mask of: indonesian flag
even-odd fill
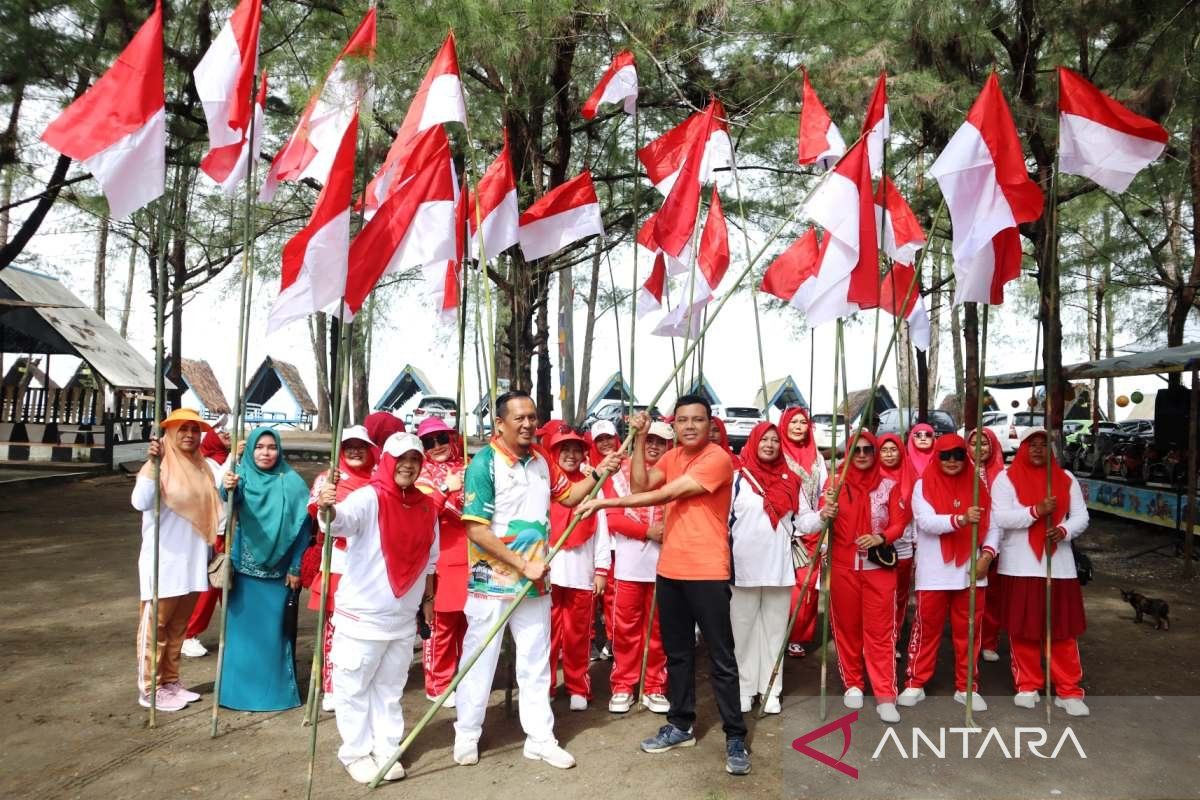
[[[165,192],[166,144],[162,6],[158,1],[154,11],[108,70],[86,92],[67,107],[42,133],[42,140],[61,154],[78,161],[97,179],[108,201],[111,218],[121,220],[161,196]]]
[[[798,140],[798,163],[802,165],[817,164],[821,169],[826,170],[833,166],[847,149],[843,138],[811,84],[806,68],[803,73],[802,105],[800,117]]]
[[[910,336],[914,345],[922,351],[928,351],[931,341],[931,331],[930,322],[913,266],[901,263],[894,263],[882,282],[880,294],[880,307],[894,316],[904,318],[908,324]]]
[[[453,32],[447,36],[416,92],[398,132],[379,171],[366,187],[366,210],[373,213],[395,189],[397,175],[403,173],[405,163],[412,153],[418,134],[436,125],[452,122],[465,124],[467,118]]]
[[[477,193],[471,196],[468,217],[470,236],[470,250],[467,257],[476,257],[479,253],[479,238],[475,228],[481,219],[483,255],[485,261],[490,261],[518,242],[519,207],[517,190],[512,167],[508,137],[505,129],[502,150],[478,182]]]
[[[711,178],[709,155],[714,133],[722,133],[720,129],[724,123],[717,116],[718,110],[722,115],[724,110],[714,98],[691,130],[691,137],[685,157],[665,201],[655,216],[655,238],[660,248],[669,255],[679,258],[684,249],[692,238],[700,205],[701,185]]]
[[[260,153],[262,133],[265,125],[265,106],[268,84],[266,70],[262,74],[259,91],[255,102],[252,146],[247,142],[245,136],[240,143],[221,146],[211,150],[200,163],[200,169],[207,175],[219,184],[225,196],[230,197],[236,193],[239,184],[247,175],[251,161],[257,161]]]
[[[664,255],[668,275],[676,275],[688,272],[691,259],[691,240],[677,258],[665,253],[659,245],[655,236],[655,231],[658,211],[649,216],[639,231],[637,238],[637,243],[649,251],[656,259],[659,254]]]
[[[309,223],[284,246],[282,253],[281,286],[268,318],[268,335],[289,322],[320,311],[341,312],[340,300],[346,289],[351,210],[357,130],[357,116],[345,129],[326,184],[319,195]]]
[[[603,235],[604,231],[599,203],[594,188],[590,171],[585,169],[581,174],[544,194],[519,217],[519,241],[525,260],[532,260],[552,255],[570,244],[593,235]]]
[[[948,205],[952,221],[954,269],[957,286],[954,302],[1003,303],[1003,285],[1019,275],[1022,251],[1017,225],[1037,219],[1042,214],[1043,198],[1041,190],[1028,176],[1021,144],[1008,106],[1003,96],[996,74],[992,72],[961,126],[930,169],[928,174],[937,180]]]
[[[373,59],[376,45],[376,11],[372,6],[335,61],[317,94],[312,97],[290,138],[278,152],[273,160],[260,193],[260,201],[267,202],[272,199],[280,180],[296,181],[311,178],[322,184],[326,183],[345,131],[358,116],[359,104],[367,88],[350,61],[360,58]]]
[[[863,124],[862,135],[866,138],[870,163],[871,174],[876,177],[882,174],[885,148],[890,136],[890,116],[887,99],[886,80],[886,72],[881,72],[871,98]]]
[[[193,74],[197,93],[206,117],[210,148],[200,165],[202,171],[224,187],[247,141],[253,112],[256,140],[261,132],[262,120],[258,118],[257,109],[252,109],[252,98],[258,58],[258,46],[262,11],[261,0],[243,0],[238,5],[200,61]]]
[[[1077,73],[1064,67],[1059,67],[1059,159],[1061,172],[1087,177],[1108,190],[1119,193],[1126,189],[1138,172],[1161,155],[1168,140],[1168,132],[1153,120],[1135,113],[1101,91]]]
[[[902,264],[910,265],[914,263],[915,255],[926,243],[925,233],[911,208],[886,174],[880,182],[875,198],[875,209],[877,224],[882,226],[884,251],[892,261]]]
[[[447,262],[459,260],[461,235],[456,229],[457,210],[455,178],[451,168],[449,142],[442,127],[436,126],[420,134],[399,189],[391,194],[355,239],[350,248],[350,268],[346,286],[346,305],[356,314],[382,275],[422,267],[427,286],[441,280],[444,288]],[[438,310],[445,310],[445,295]]]
[[[701,134],[704,143],[699,178],[701,183],[711,182],[714,169],[731,166],[733,148],[729,134],[726,114],[722,104],[714,99],[704,111],[694,113],[685,121],[643,147],[637,154],[655,188],[665,196],[669,195],[689,155],[696,128],[703,128],[705,132]]]
[[[816,276],[822,252],[815,229],[810,227],[806,232],[782,253],[773,260],[764,273],[760,289],[793,305],[799,289],[802,285]],[[830,237],[826,237],[827,244]]]
[[[701,237],[699,255],[695,272],[683,285],[678,296],[678,303],[653,331],[653,335],[668,336],[697,336],[701,325],[701,311],[713,298],[716,290],[727,271],[730,263],[727,225],[716,188],[714,186],[709,210]]]
[[[636,302],[636,315],[639,320],[652,311],[656,311],[662,308],[664,290],[666,281],[666,255],[658,251],[650,274],[640,288]]]
[[[624,101],[624,111],[631,116],[635,113],[639,87],[635,60],[632,51],[623,50],[616,55],[582,108],[583,117],[590,120],[595,118],[599,107],[603,103],[613,103]]]
[[[878,241],[870,172],[864,140],[860,139],[825,177],[804,208],[806,214],[826,230],[817,276],[801,285],[792,303],[805,311],[810,326],[815,326],[879,304],[878,267]]]
[[[440,322],[447,324],[456,322],[459,305],[461,298],[460,290],[464,260],[464,244],[467,234],[467,204],[468,196],[465,183],[455,202],[454,239],[456,258],[440,264],[436,263],[426,268],[427,277],[430,297]]]

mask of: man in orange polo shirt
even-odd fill
[[[708,441],[712,410],[706,399],[696,395],[681,395],[674,404],[674,428],[678,446],[664,455],[652,469],[646,466],[643,446],[650,419],[644,411],[629,421],[636,433],[630,478],[631,495],[589,500],[579,506],[585,516],[603,508],[666,506],[662,548],[658,562],[656,587],[661,634],[667,662],[669,711],[668,722],[656,735],[641,742],[642,750],[651,754],[696,744],[692,728],[695,718],[695,628],[698,624],[710,654],[712,682],[726,737],[726,771],[737,776],[750,773],[750,761],[745,739],[747,731],[740,708],[739,681],[729,614],[731,565],[728,527],[733,467],[728,451]]]

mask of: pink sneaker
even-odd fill
[[[186,703],[194,702],[201,699],[201,695],[186,688],[178,681],[164,684],[162,688],[170,692],[181,699]]]
[[[156,710],[167,712],[179,711],[185,709],[187,702],[183,698],[170,691],[164,686],[157,689],[155,702]],[[139,703],[142,707],[150,708],[151,704],[149,694],[142,694],[139,698]]]

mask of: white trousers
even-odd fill
[[[339,629],[335,629],[331,651],[333,692],[337,727],[343,741],[337,756],[345,766],[373,752],[380,760],[389,758],[398,748],[405,731],[401,700],[413,654],[415,624],[402,638],[383,640],[370,640],[351,637]]]
[[[554,721],[549,695],[551,680],[549,661],[551,597],[547,596],[525,598],[507,622],[515,644],[515,664],[516,680],[520,691],[518,704],[521,725],[527,737],[536,743],[555,742],[553,732]],[[456,738],[473,742],[479,741],[499,658],[503,633],[501,628],[457,687],[456,696],[457,720],[455,724]],[[468,623],[463,645],[463,663],[478,650],[488,633],[513,601],[506,599],[469,595],[464,608]]]
[[[787,625],[790,609],[792,587],[741,587],[733,586],[730,604],[730,618],[734,641],[741,695],[746,698],[765,694],[772,670],[787,634]],[[779,697],[782,690],[782,669],[772,686],[771,696]]]

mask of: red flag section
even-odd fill
[[[635,113],[639,87],[634,54],[630,51],[624,50],[616,54],[592,93],[582,107],[581,115],[590,120],[595,118],[599,107],[602,103],[614,103],[624,101],[624,110],[631,115]]]
[[[785,301],[791,301],[802,284],[816,276],[820,253],[817,233],[814,228],[809,228],[806,232],[774,260],[764,273],[760,289]]]
[[[888,107],[886,84],[886,72],[881,72],[871,98],[864,120],[862,135],[866,138],[872,176],[877,176],[882,174],[885,148],[890,135],[890,115]]]
[[[803,73],[802,104],[798,137],[798,163],[802,165],[817,164],[823,169],[829,169],[845,152],[846,146],[838,127],[834,123],[812,86],[806,68]]]
[[[705,154],[711,135],[718,125],[715,114],[719,104],[714,100],[709,104],[699,122],[691,127],[691,136],[686,154],[670,192],[656,216],[655,238],[660,248],[669,255],[678,257],[688,243],[693,233],[699,206]]]
[[[651,312],[661,310],[666,279],[666,269],[665,256],[662,252],[658,251],[650,274],[639,290],[636,307],[636,314],[639,319]]]
[[[241,141],[236,143],[217,147],[209,151],[200,163],[200,168],[206,175],[219,184],[226,196],[233,196],[242,180],[246,178],[251,161],[259,158],[262,133],[265,126],[265,105],[268,85],[267,74],[265,69],[262,74],[259,91],[255,101],[255,121],[253,127],[253,143],[247,142],[248,127]]]
[[[891,260],[904,264],[913,264],[916,254],[925,244],[926,238],[919,222],[906,201],[896,188],[889,177],[883,176],[878,188],[875,199],[877,224],[883,224],[883,233],[884,251]]]
[[[682,123],[651,142],[638,151],[638,156],[655,188],[665,196],[669,195],[684,165],[695,137],[695,129],[702,126],[707,129],[706,145],[702,150],[703,155],[700,182],[711,182],[713,169],[729,166],[732,162],[732,143],[729,137],[726,113],[720,102],[714,99],[704,111],[695,113]],[[711,108],[715,124],[706,116]]]
[[[194,70],[194,82],[205,113],[211,152],[222,147],[242,144],[248,136],[255,77],[257,72],[258,48],[262,11],[261,0],[241,0]],[[219,184],[224,178],[210,174]]]

